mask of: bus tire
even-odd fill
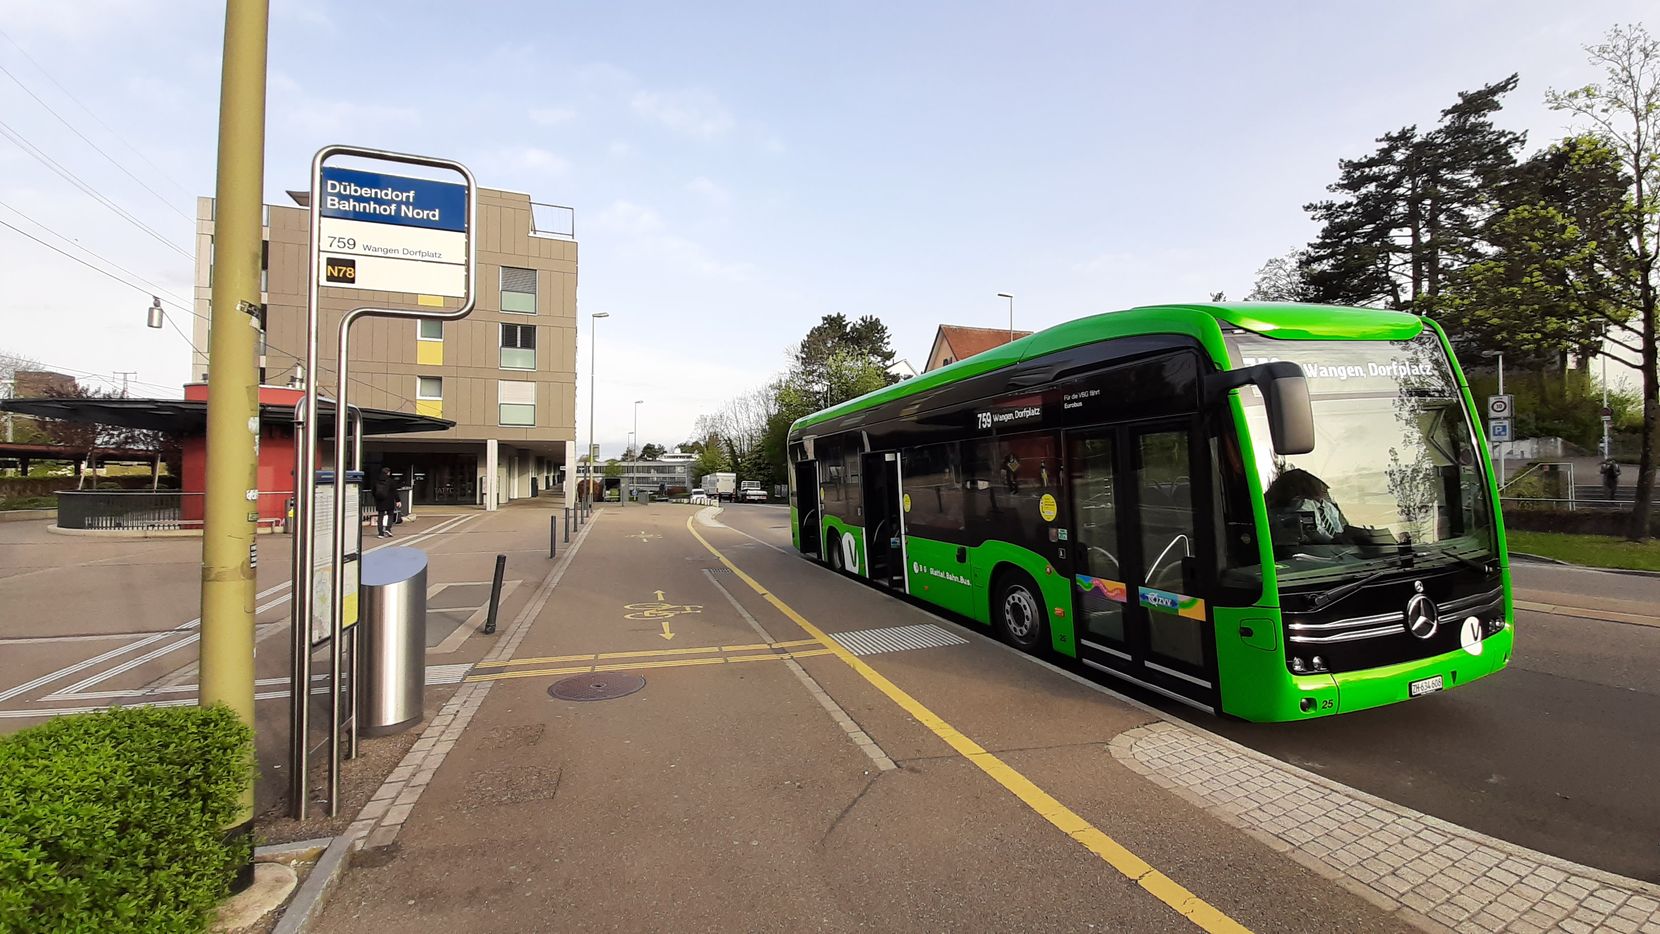
[[[826,540],[827,544],[827,551],[830,567],[838,573],[846,573],[845,563],[842,553],[840,535],[831,531]]]
[[[1000,635],[1007,643],[1028,653],[1037,654],[1041,651],[1046,629],[1044,604],[1041,591],[1028,575],[1018,570],[1009,569],[998,573],[993,593],[991,615]]]

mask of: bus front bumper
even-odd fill
[[[1500,670],[1508,665],[1513,647],[1514,625],[1511,621],[1502,629],[1473,646],[1431,657],[1373,669],[1327,675],[1294,677],[1298,693],[1313,700],[1301,714],[1305,717],[1352,712],[1414,699],[1458,687]]]

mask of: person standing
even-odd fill
[[[1607,500],[1613,500],[1617,498],[1618,481],[1621,469],[1613,458],[1609,457],[1604,462],[1601,468],[1603,483]]]
[[[398,507],[397,492],[390,468],[383,466],[373,483],[371,492],[377,512],[377,537],[384,538],[392,537],[391,527],[396,517]]]

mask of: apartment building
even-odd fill
[[[512,499],[540,495],[574,461],[577,250],[571,209],[532,201],[525,193],[479,188],[475,237],[477,256],[476,308],[466,320],[454,321],[369,318],[353,324],[349,353],[349,402],[362,406],[443,418],[456,423],[448,430],[365,440],[364,464],[373,471],[387,465],[413,487],[416,503],[475,504],[491,510]],[[345,311],[367,302],[404,307],[456,307],[459,299],[325,287],[319,293],[319,374],[304,373],[308,264],[310,260],[308,192],[290,192],[294,205],[266,205],[259,368],[262,385],[297,386],[314,374],[324,395],[335,394],[338,325]],[[215,200],[199,198],[197,223],[193,379],[207,380]]]

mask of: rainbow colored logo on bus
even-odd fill
[[[1103,578],[1098,578],[1080,574],[1075,576],[1076,585],[1080,591],[1096,593],[1114,602],[1121,603],[1127,603],[1127,586],[1124,582]]]
[[[1148,587],[1139,587],[1140,604],[1150,609],[1175,614],[1185,618],[1203,621],[1205,617],[1205,603],[1201,598],[1170,592]]]

